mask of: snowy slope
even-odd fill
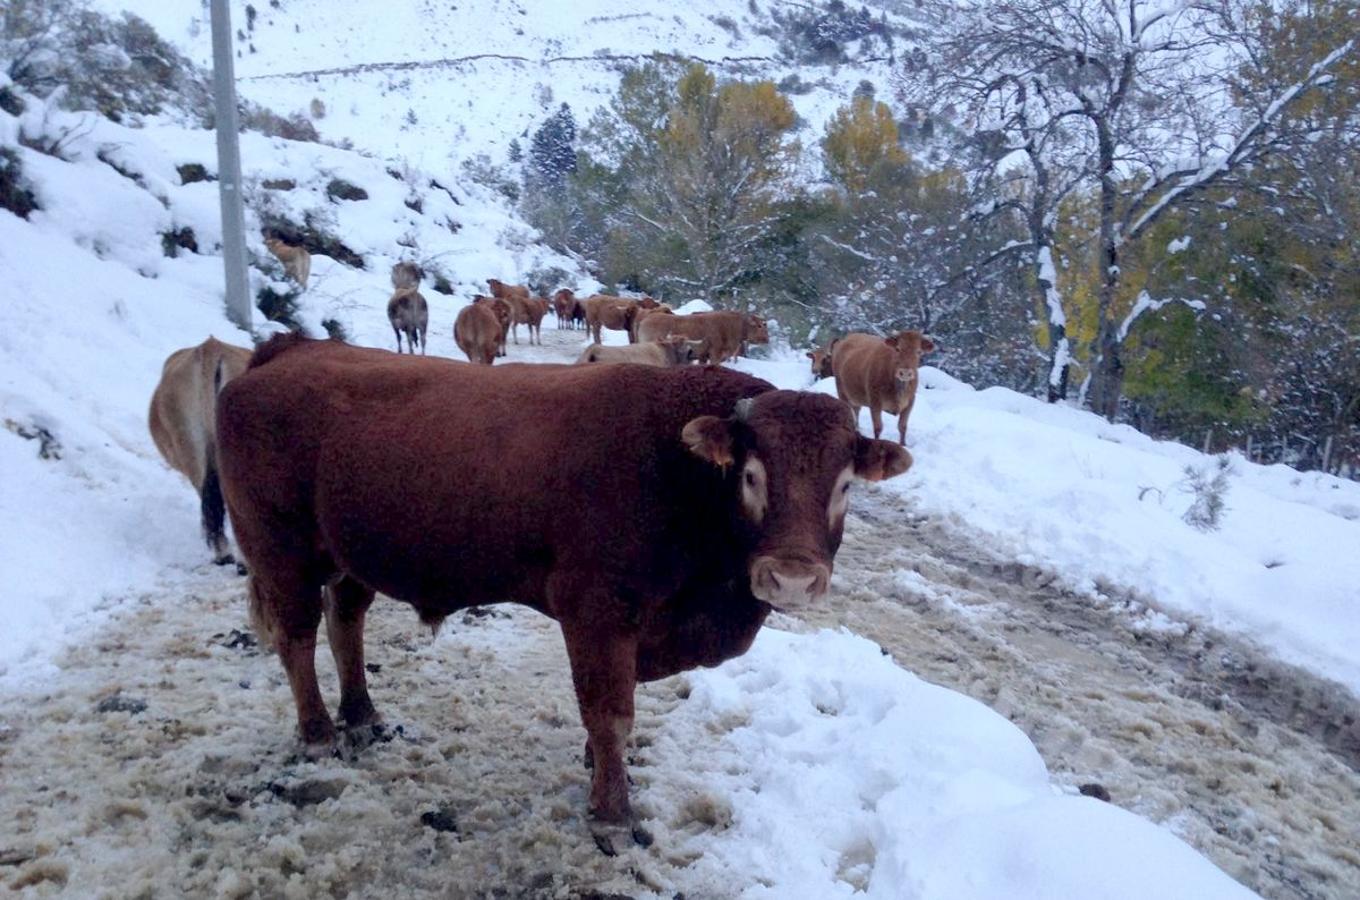
[[[730,77],[782,79],[796,73],[810,88],[791,98],[805,123],[804,144],[814,149],[824,123],[863,79],[871,82],[883,96],[891,94],[891,64],[887,47],[851,45],[852,63],[838,66],[811,66],[780,59],[777,41],[756,31],[770,24],[770,10],[798,11],[798,4],[760,3],[732,0],[677,5],[664,0],[557,2],[546,0],[469,0],[453,4],[404,0],[377,6],[360,0],[281,0],[277,8],[260,1],[254,28],[238,46],[236,69],[241,95],[285,112],[309,109],[313,99],[321,100],[327,112],[314,123],[325,139],[354,141],[355,146],[404,156],[414,164],[439,172],[482,152],[504,163],[511,139],[527,135],[563,102],[569,103],[582,126],[618,85],[621,67],[660,53],[701,60]],[[206,9],[156,0],[98,0],[109,11],[128,9],[147,19],[192,58],[207,66],[211,58],[210,31]],[[904,30],[917,24],[893,11],[899,4],[869,3],[867,8]],[[233,27],[247,30],[246,0],[232,2]]]
[[[1132,429],[1065,405],[1051,405],[1003,388],[975,389],[927,366],[906,441],[916,460],[908,475],[885,485],[910,497],[923,511],[949,516],[990,537],[1005,556],[1052,574],[1097,603],[1130,603],[1149,629],[1184,628],[1197,620],[1257,641],[1280,658],[1360,690],[1360,500],[1360,484],[1319,473],[1301,473],[1284,466],[1260,466],[1232,456],[1221,526],[1204,532],[1183,520],[1195,497],[1184,470],[1212,472],[1217,460],[1175,442],[1154,440]],[[789,388],[812,385],[803,360],[743,361],[744,369]],[[896,417],[884,415],[884,435],[896,435]],[[834,395],[834,379],[825,379],[813,388]],[[870,429],[867,409],[860,426]]]

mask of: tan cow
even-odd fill
[[[651,342],[639,343],[623,347],[606,347],[599,344],[592,344],[576,359],[576,364],[603,363],[607,364],[628,363],[660,367],[683,366],[698,360],[701,346],[700,342],[692,342],[678,335]]]
[[[513,298],[518,298],[528,301],[530,294],[528,287],[523,285],[509,285],[497,279],[488,279],[487,281],[493,297],[509,300]]]
[[[607,295],[594,295],[579,301],[585,312],[587,330],[591,332],[594,342],[601,343],[601,328],[628,332],[630,343],[636,341],[631,326],[639,307],[636,301]]]
[[[214,562],[223,565],[234,562],[225,533],[225,510],[216,461],[216,399],[221,387],[246,369],[253,351],[224,343],[210,337],[200,345],[175,351],[164,363],[162,376],[153,394],[148,415],[150,432],[157,449],[168,464],[187,478],[199,494],[203,534],[214,555]]]
[[[387,315],[396,335],[399,353],[402,352],[402,335],[406,335],[408,352],[414,355],[418,344],[423,355],[426,349],[429,314],[427,301],[423,297],[414,287],[399,288],[388,301]]]
[[[524,324],[528,326],[530,345],[534,344],[536,335],[538,344],[542,346],[541,324],[550,307],[548,301],[542,298],[532,297],[522,301],[512,301],[515,317],[513,325]]]
[[[271,236],[265,240],[266,248],[283,264],[286,276],[293,279],[305,292],[310,272],[311,256],[304,246],[298,245],[291,245],[276,237]]]
[[[491,302],[479,302],[475,300],[460,311],[454,324],[454,338],[457,345],[467,356],[470,362],[492,366],[503,341],[503,328]]]
[[[639,307],[633,321],[630,337],[633,342],[637,342],[640,323],[648,316],[656,314],[665,315],[673,314],[673,309],[667,304],[653,302],[653,306],[647,306],[645,302],[651,298],[644,298]]]
[[[935,349],[935,344],[918,331],[910,330],[887,338],[858,333],[848,335],[836,341],[832,353],[832,366],[839,396],[851,406],[857,420],[861,407],[869,406],[875,438],[882,433],[881,412],[886,411],[898,416],[899,443],[904,445],[909,416],[915,400],[921,355]]]
[[[489,305],[498,321],[500,330],[498,339],[497,356],[502,357],[507,356],[506,345],[513,317],[513,309],[509,301],[499,298],[482,295],[474,295],[472,303],[483,303]]]
[[[671,334],[680,334],[705,343],[704,362],[721,363],[740,354],[746,343],[767,343],[769,339],[766,323],[756,316],[730,311],[716,311],[680,316],[649,315],[638,327],[638,338],[642,341],[656,340]]]
[[[839,339],[833,339],[824,347],[807,352],[806,356],[811,360],[811,370],[814,378],[821,379],[832,377],[834,373],[832,362],[832,354]]]
[[[391,281],[394,289],[399,290],[405,288],[418,288],[423,278],[423,271],[418,264],[408,261],[401,261],[393,265],[391,272]]]

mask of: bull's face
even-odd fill
[[[846,404],[826,395],[788,391],[773,391],[739,403],[732,417],[701,416],[688,423],[681,434],[692,453],[721,468],[728,476],[736,507],[756,538],[747,564],[751,590],[758,599],[789,610],[811,603],[827,592],[835,554],[841,541],[851,486],[856,477],[876,481],[906,472],[912,457],[898,444],[860,436]]]
[[[814,377],[819,379],[833,377],[832,360],[832,354],[835,342],[834,341],[825,348],[814,349],[806,354],[811,361],[811,370]]]

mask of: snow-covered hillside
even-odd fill
[[[399,2],[376,7],[361,0],[279,0],[273,3],[232,0],[233,25],[243,33],[236,68],[241,95],[284,112],[312,110],[312,100],[320,100],[325,116],[313,120],[323,137],[386,154],[398,153],[416,165],[438,171],[481,153],[504,163],[511,140],[529,133],[565,101],[581,124],[616,90],[622,68],[658,53],[704,61],[725,76],[782,80],[794,75],[799,86],[792,99],[805,127],[804,143],[814,147],[824,123],[865,79],[885,94],[890,93],[893,49],[880,40],[851,43],[846,64],[811,65],[786,58],[771,31],[773,12],[799,12],[801,4],[731,0],[689,4],[644,0],[623,5],[606,0],[567,3],[508,0],[471,0],[459,3]],[[130,10],[152,22],[161,34],[206,67],[212,56],[206,7],[149,0],[99,0],[110,11]],[[906,4],[870,2],[867,8],[897,33],[896,52],[901,53],[903,36],[920,24],[896,11]]]

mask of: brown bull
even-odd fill
[[[850,334],[836,341],[832,353],[832,364],[839,396],[852,407],[856,420],[862,407],[869,406],[875,438],[882,433],[882,411],[898,416],[899,443],[904,445],[909,416],[914,405],[918,383],[918,372],[922,355],[935,349],[933,342],[914,329],[886,338],[860,333]]]
[[[590,809],[604,821],[627,822],[630,812],[623,750],[633,723],[635,685],[699,666],[711,666],[746,651],[772,606],[797,608],[826,594],[855,475],[878,480],[905,471],[911,459],[899,446],[859,436],[844,404],[824,395],[782,391],[743,373],[713,368],[555,367],[545,380],[543,366],[477,367],[432,358],[404,359],[335,342],[281,335],[257,351],[249,371],[226,388],[219,404],[222,482],[240,546],[251,567],[250,614],[262,641],[278,650],[295,700],[301,738],[314,749],[330,747],[336,731],[318,687],[314,662],[318,626],[324,614],[340,681],[340,716],[349,727],[378,721],[365,684],[363,622],[376,591],[411,604],[428,624],[469,606],[506,601],[524,603],[560,622],[593,765]],[[506,459],[555,459],[533,478],[507,478]]]
[[[187,478],[199,495],[203,534],[219,565],[234,562],[225,533],[225,509],[218,476],[216,428],[216,406],[218,393],[225,384],[245,371],[251,356],[250,350],[226,344],[211,337],[199,345],[179,350],[169,356],[164,365],[161,379],[153,393],[148,416],[150,432],[157,449],[168,464]]]
[[[453,336],[456,344],[467,356],[470,362],[492,366],[504,343],[504,324],[490,301],[480,297],[460,311],[455,321]]]

